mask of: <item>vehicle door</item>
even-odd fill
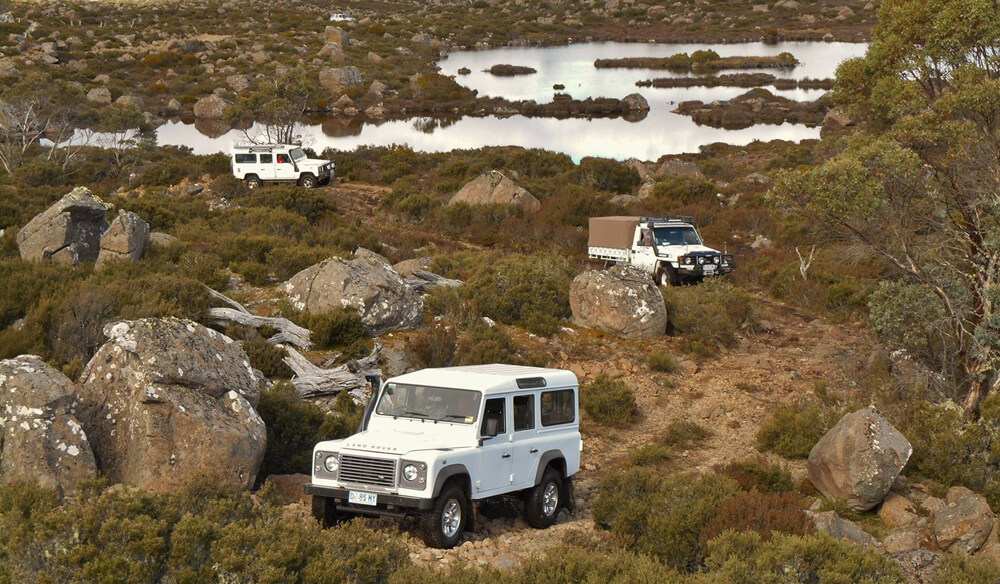
[[[233,158],[234,170],[234,174],[237,178],[244,179],[247,174],[258,174],[258,164],[257,155],[252,153],[235,153]]]
[[[541,439],[538,432],[537,407],[537,399],[534,393],[526,393],[512,396],[513,426],[513,440],[512,444],[513,466],[513,486],[518,489],[527,488],[533,486],[541,455]]]
[[[650,273],[655,269],[656,263],[656,259],[655,248],[652,244],[652,232],[647,228],[638,228],[636,231],[636,240],[632,248],[633,256],[632,264]]]
[[[258,173],[259,177],[264,180],[274,180],[276,176],[275,172],[274,155],[270,153],[259,153]]]
[[[490,398],[485,401],[480,430],[482,445],[479,450],[479,473],[475,480],[474,489],[477,498],[507,491],[510,487],[513,468],[512,445],[511,441],[508,396]]]
[[[298,180],[298,173],[295,169],[291,156],[287,153],[275,153],[275,178],[278,180]]]

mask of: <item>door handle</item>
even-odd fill
[[[533,449],[530,449],[529,453],[534,454],[534,453],[538,453],[540,451],[536,448],[531,448]]]
[[[510,458],[512,455],[508,453],[502,455],[502,458],[507,459],[505,458]]]

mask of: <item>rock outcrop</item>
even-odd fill
[[[317,313],[327,312],[335,308],[350,307],[357,309],[368,333],[374,335],[390,331],[414,328],[421,324],[423,315],[423,300],[406,283],[385,258],[364,249],[359,249],[354,260],[331,258],[302,270],[284,284],[284,291],[296,309]]]
[[[65,496],[71,494],[79,481],[97,476],[95,458],[86,434],[73,412],[77,404],[77,387],[65,376],[34,355],[22,355],[16,358],[0,361],[0,484],[15,482],[36,482],[44,486],[56,488]]]
[[[808,475],[814,486],[827,497],[844,499],[850,508],[857,511],[865,511],[881,503],[912,453],[912,447],[905,437],[880,415],[873,405],[844,416],[811,450],[808,459]]]
[[[222,98],[214,94],[200,99],[194,104],[193,111],[196,118],[203,119],[221,119],[224,114],[224,108],[229,104]]]
[[[319,83],[332,95],[342,94],[347,89],[363,86],[363,80],[360,72],[355,66],[348,66],[337,68],[325,68],[320,71],[319,76]]]
[[[101,237],[109,226],[104,214],[112,206],[106,204],[84,187],[78,187],[33,219],[19,231],[16,238],[21,258],[28,261],[47,260],[68,265],[77,265],[82,262],[92,262],[97,260],[100,250]]]
[[[150,243],[150,229],[148,224],[135,213],[128,211],[120,211],[118,215],[112,222],[110,227],[103,235],[100,240],[100,250],[96,265],[101,266],[110,261],[126,260],[135,261],[141,260],[148,251]]]
[[[942,550],[971,554],[979,550],[986,541],[994,526],[994,515],[985,498],[964,487],[956,486],[949,489],[946,496],[947,507],[940,510],[934,515],[934,530],[938,544]]]
[[[668,318],[665,304],[662,294],[646,273],[632,266],[616,266],[606,270],[592,270],[579,275],[573,281],[570,287],[570,302],[574,323],[580,326],[598,329],[632,339],[645,339],[665,334]]]
[[[515,183],[498,170],[492,170],[479,176],[464,186],[450,199],[449,204],[464,203],[471,205],[500,204],[513,204],[526,213],[535,213],[541,209],[541,203],[529,192]]]
[[[247,488],[253,485],[266,445],[266,427],[254,408],[259,398],[259,382],[242,348],[226,336],[187,320],[168,318],[112,322],[103,328],[109,341],[99,349],[84,370],[79,415],[92,444],[100,469],[114,482],[162,490],[179,487],[201,472],[215,473]]]

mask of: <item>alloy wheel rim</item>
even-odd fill
[[[462,515],[462,511],[459,502],[455,499],[450,499],[446,503],[442,512],[442,531],[445,536],[449,538],[454,537],[458,532],[461,523]]]
[[[545,516],[551,516],[555,513],[558,503],[558,490],[556,484],[551,482],[546,485],[543,494],[542,509]]]

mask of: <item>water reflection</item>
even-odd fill
[[[554,83],[566,84],[565,92],[580,100],[589,97],[621,97],[638,91],[648,100],[651,109],[644,119],[562,119],[513,116],[421,118],[363,124],[360,118],[330,118],[311,122],[302,128],[303,143],[320,151],[328,147],[340,150],[351,150],[361,145],[405,144],[417,150],[435,152],[491,146],[516,145],[565,153],[577,161],[586,156],[655,160],[662,155],[695,152],[702,146],[719,141],[738,145],[776,139],[795,141],[819,137],[819,129],[790,124],[754,126],[736,131],[696,125],[689,117],[671,113],[678,102],[690,100],[710,101],[731,99],[746,92],[746,88],[727,87],[635,88],[635,80],[678,75],[671,72],[593,68],[593,60],[602,57],[662,56],[711,48],[723,56],[777,54],[784,51],[792,52],[803,64],[790,71],[769,70],[774,76],[794,78],[831,78],[837,65],[844,59],[864,54],[865,44],[800,42],[771,45],[752,43],[730,45],[602,43],[546,48],[510,48],[453,53],[439,64],[445,74],[453,74],[465,66],[473,72],[456,78],[459,82],[484,94],[515,100],[532,99],[541,102],[551,101]],[[163,145],[186,145],[200,154],[228,151],[232,144],[244,141],[244,132],[198,122],[194,125],[171,121],[157,130],[157,142]],[[531,66],[539,71],[534,75],[509,78],[495,77],[481,71],[499,62]],[[814,100],[826,92],[815,89],[771,90],[774,94],[800,101]]]

